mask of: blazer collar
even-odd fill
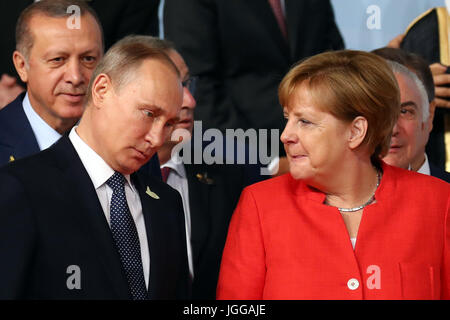
[[[16,99],[3,109],[0,118],[0,125],[3,127],[0,131],[0,141],[10,147],[11,156],[17,159],[25,157],[40,151],[38,144],[28,120],[23,109],[22,102],[25,96],[25,93],[21,93]]]
[[[287,178],[291,187],[291,189],[297,196],[305,197],[310,200],[315,202],[324,203],[326,196],[323,192],[308,185],[302,180],[297,180],[292,177],[290,173],[287,173]],[[395,169],[391,166],[380,160],[382,172],[382,177],[379,185],[375,193],[375,198],[377,202],[383,199],[383,195],[385,194],[384,189],[392,190],[391,188],[395,187],[395,182],[392,176]]]

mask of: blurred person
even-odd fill
[[[450,80],[445,74],[449,72],[447,66],[450,66],[449,32],[447,26],[450,20],[450,1],[446,0],[445,6],[433,8],[425,12],[412,21],[406,30],[399,47],[406,51],[418,54],[424,58],[430,65],[436,88],[436,109],[433,124],[433,129],[430,134],[429,142],[427,148],[427,152],[430,162],[442,169],[450,171],[450,120],[449,105],[450,95],[447,89],[450,84]]]
[[[86,109],[78,125],[51,147],[33,156],[18,160],[0,169],[0,269],[0,299],[189,299],[189,279],[182,203],[178,193],[157,179],[138,171],[152,156],[169,136],[178,119],[183,93],[179,72],[164,52],[154,49],[136,37],[126,37],[110,49],[95,70],[88,88]]]
[[[195,118],[202,121],[205,128],[217,128],[223,131],[227,129],[274,129],[281,133],[284,123],[282,113],[277,100],[277,85],[293,63],[301,59],[324,51],[343,48],[342,38],[335,24],[332,8],[328,0],[273,0],[265,1],[219,0],[206,1],[198,0],[165,0],[164,9],[164,37],[174,43],[178,51],[186,61],[192,74],[198,77],[196,97],[197,103]],[[287,161],[281,149],[281,154],[278,173],[286,170]]]
[[[394,127],[391,142],[391,146],[387,155],[383,160],[388,164],[401,167],[405,169],[410,169],[421,173],[435,176],[447,182],[450,182],[450,173],[444,171],[429,162],[425,149],[432,129],[434,113],[436,104],[433,79],[430,68],[425,60],[416,54],[406,52],[401,49],[395,48],[380,48],[372,52],[388,60],[393,70],[395,76],[399,85],[401,102],[399,119]]]
[[[399,114],[400,96],[396,79],[384,59],[370,53],[355,51],[338,51],[316,55],[293,67],[281,82],[279,89],[280,102],[287,120],[281,139],[284,144],[290,167],[290,173],[250,186],[244,190],[231,222],[222,260],[217,293],[219,299],[450,299],[450,222],[449,217],[450,185],[442,180],[391,166],[379,159],[388,152],[391,134]]]
[[[192,281],[192,299],[215,299],[215,293],[223,248],[225,243],[229,222],[243,188],[252,183],[262,180],[259,174],[260,166],[231,164],[207,163],[196,164],[192,161],[185,163],[173,159],[172,154],[179,141],[168,139],[158,151],[164,181],[178,191],[182,197],[185,216],[186,237],[190,271]],[[191,76],[188,67],[183,58],[174,48],[173,44],[169,41],[157,38],[147,37],[149,46],[163,50],[178,68],[183,84],[183,101],[181,111],[179,116],[180,120],[175,126],[175,130],[183,130],[192,137],[194,128],[194,112],[196,104],[194,97],[196,78]],[[206,144],[198,141],[193,142],[187,136],[182,142],[185,148],[191,149],[191,155],[200,149],[202,153]]]

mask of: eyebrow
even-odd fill
[[[416,109],[418,109],[418,107],[416,103],[412,101],[408,101],[401,103],[401,105],[399,106],[404,107],[410,106]]]
[[[143,103],[143,105],[145,105],[152,109],[155,113],[159,115],[164,113],[164,109],[156,105],[151,104],[147,104]],[[178,116],[176,116],[176,117],[168,119],[168,121],[172,121],[176,122],[176,123],[180,121],[180,117]]]

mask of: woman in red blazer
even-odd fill
[[[441,180],[390,166],[379,160],[387,151],[392,130],[400,110],[398,85],[385,60],[369,53],[353,51],[337,51],[317,55],[294,67],[282,81],[278,92],[288,122],[280,139],[284,144],[290,167],[290,173],[248,187],[243,193],[232,219],[223,255],[217,293],[217,299],[450,299],[450,185]]]

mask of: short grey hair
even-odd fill
[[[115,90],[119,91],[133,79],[133,74],[141,65],[145,60],[150,59],[157,60],[167,65],[180,77],[180,73],[175,65],[167,55],[165,49],[156,47],[152,43],[154,38],[149,36],[135,35],[130,35],[120,40],[109,49],[94,70],[89,83],[86,99],[86,104],[90,103],[92,96],[92,91],[93,83],[100,74],[105,74],[109,76],[111,80]]]
[[[422,109],[422,121],[423,123],[427,121],[429,117],[429,103],[428,96],[427,92],[423,83],[414,72],[409,69],[403,65],[397,62],[390,60],[386,60],[394,73],[395,74],[401,74],[414,82],[417,88],[418,92],[420,96]]]

